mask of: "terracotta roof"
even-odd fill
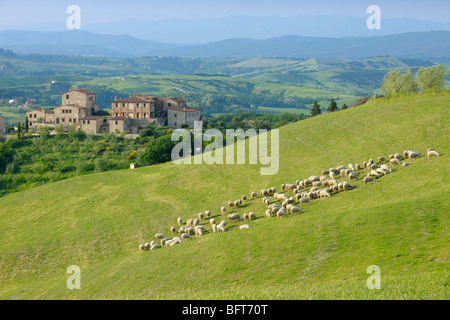
[[[201,108],[197,108],[183,107],[169,107],[168,110],[171,110],[184,112],[188,112],[201,111]]]
[[[172,100],[178,102],[185,102],[185,99],[177,98],[179,97],[172,98],[168,97],[170,98],[164,98],[165,101],[170,100]]]
[[[76,104],[67,104],[60,106],[54,108],[57,109],[55,108],[68,107],[72,107],[80,109],[86,109],[86,107]]]
[[[144,103],[149,102],[150,98],[146,98],[141,96],[132,96],[134,97],[130,97],[122,99],[114,100],[110,102],[113,103],[123,103],[125,102],[130,103]]]
[[[124,117],[113,117],[109,118],[109,120],[125,120],[128,118]]]
[[[81,119],[82,120],[95,120],[102,119],[105,117],[103,116],[86,116]]]
[[[62,93],[65,94],[76,91],[77,92],[78,92],[88,95],[95,95],[97,94],[91,91],[89,91],[85,89],[75,89]]]
[[[43,108],[39,109],[33,109],[28,111],[28,112],[26,113],[35,111],[42,112],[43,112],[47,114],[51,113],[51,110],[46,108]]]

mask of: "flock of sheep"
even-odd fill
[[[377,160],[370,159],[362,164],[354,164],[342,165],[322,171],[320,176],[311,176],[307,179],[297,180],[295,184],[281,184],[281,193],[277,193],[275,187],[260,190],[260,195],[264,204],[267,208],[264,215],[269,218],[273,216],[280,218],[287,217],[288,214],[302,213],[301,205],[310,204],[312,200],[326,198],[336,193],[353,189],[350,181],[360,179],[366,169],[367,173],[363,180],[364,184],[372,182],[384,175],[391,173],[392,169],[387,163],[393,166],[400,166],[404,167],[408,165],[405,159],[413,160],[420,157],[419,153],[411,150],[407,150],[402,153],[391,154],[387,159],[381,155]],[[188,219],[185,223],[181,217],[177,219],[178,229],[174,226],[169,229],[172,235],[179,234],[170,240],[162,233],[157,233],[153,241],[138,245],[140,251],[150,251],[158,248],[176,245],[188,240],[192,240],[192,235],[198,237],[208,233],[207,223],[203,223],[207,217],[213,233],[226,232],[227,219],[223,219],[220,223],[216,223],[216,219],[211,217],[211,210],[198,213],[197,217]],[[229,222],[255,220],[257,217],[255,212],[242,214],[232,213],[228,215]],[[249,199],[244,195],[238,200],[229,202],[220,208],[220,214],[226,214],[227,208],[238,208]],[[437,151],[431,148],[427,150],[427,159],[440,155]],[[251,192],[251,200],[259,198],[256,192]],[[247,224],[242,224],[239,229],[247,229],[251,227]],[[349,181],[338,182],[339,178],[345,178]],[[292,193],[291,197],[287,196],[288,191]]]

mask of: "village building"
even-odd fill
[[[53,111],[49,109],[45,108],[40,108],[42,109],[36,109],[26,112],[26,118],[28,123],[28,127],[33,130],[37,129],[37,126],[41,125],[45,125],[54,124],[55,120],[55,116]]]
[[[5,134],[5,119],[4,117],[0,115],[0,134]]]
[[[203,120],[201,108],[190,108],[185,106],[181,107],[172,107],[167,109],[168,126],[173,129],[181,128],[182,125],[188,125],[190,129],[194,127],[194,121],[199,121]]]
[[[186,105],[185,97],[179,98],[172,98],[168,96],[164,98],[151,95],[130,94],[127,98],[115,98],[111,103],[111,118],[96,115],[99,108],[96,104],[96,93],[83,89],[71,89],[61,95],[61,106],[56,107],[52,110],[43,108],[28,111],[26,115],[29,127],[36,132],[38,126],[42,125],[55,127],[61,124],[66,132],[72,126],[89,134],[100,134],[104,132],[119,134],[123,133],[138,134],[140,130],[150,126],[168,126],[172,129],[180,128],[183,124],[193,128],[195,121],[201,121],[203,117],[202,108],[191,108]]]

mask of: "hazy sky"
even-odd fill
[[[82,20],[84,24],[108,22],[112,22],[124,19],[153,20],[173,18],[223,17],[236,14],[241,14],[257,16],[278,16],[282,17],[328,15],[353,16],[367,16],[366,10],[368,6],[374,4],[380,7],[383,18],[410,18],[440,22],[450,22],[450,0],[444,0],[394,0],[352,0],[315,0],[223,0],[126,0],[96,0],[0,0],[0,26],[11,28],[30,24],[51,23],[59,22],[64,24],[68,16],[66,12],[67,6],[75,4],[81,8]]]

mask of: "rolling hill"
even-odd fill
[[[375,101],[362,106],[316,117],[280,128],[280,169],[275,176],[260,176],[260,165],[177,165],[170,163],[127,171],[94,174],[57,182],[0,198],[0,299],[405,299],[449,299],[449,195],[448,184],[449,116],[450,92],[440,94],[424,94],[416,97]],[[423,154],[430,146],[439,151],[442,156],[428,161],[425,156],[411,162],[410,166],[398,168],[375,183],[364,185],[360,179],[353,190],[337,194],[303,207],[304,213],[281,219],[265,217],[261,198],[247,201],[237,212],[256,212],[258,219],[249,222],[250,230],[239,230],[238,223],[228,223],[226,233],[205,235],[177,246],[164,248],[149,252],[139,252],[138,244],[151,240],[156,232],[170,233],[169,229],[179,216],[186,220],[205,210],[211,210],[216,220],[223,220],[218,208],[253,191],[280,185],[320,174],[321,170],[413,149]],[[381,290],[370,290],[366,288],[367,268],[375,264],[381,269]],[[66,268],[77,264],[81,269],[81,290],[68,290]]]

